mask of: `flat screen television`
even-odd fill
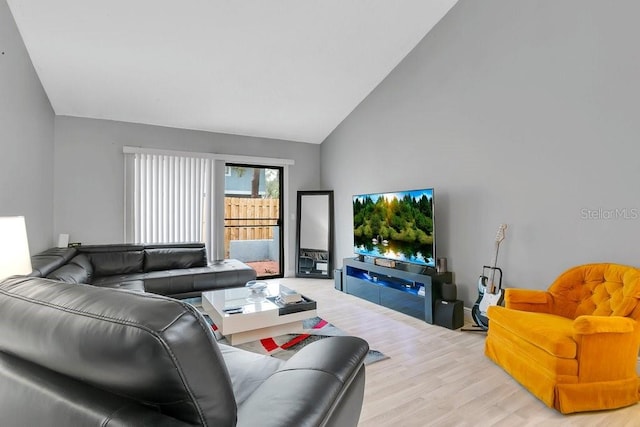
[[[385,258],[401,262],[421,265],[435,268],[435,239],[434,216],[434,189],[424,189],[393,192],[353,195],[353,218],[354,252],[359,255]]]

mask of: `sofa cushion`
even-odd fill
[[[490,329],[492,324],[496,323],[506,330],[537,347],[556,357],[574,359],[577,353],[577,345],[573,337],[573,320],[564,317],[542,313],[528,312],[510,309],[499,306],[490,306],[488,312],[490,320]]]
[[[93,277],[94,270],[90,260],[87,255],[83,254],[79,254],[72,258],[68,263],[82,267],[86,271],[90,282],[92,275]]]
[[[91,284],[95,286],[102,287],[116,287],[120,283],[132,281],[138,281],[143,283],[146,277],[146,273],[135,273],[131,274],[119,274],[107,276],[94,277]]]
[[[130,291],[141,292],[145,292],[144,282],[141,280],[129,280],[125,281],[121,281],[106,283],[102,283],[98,285],[92,283],[92,285],[106,288],[126,290]]]
[[[196,276],[206,276],[206,272],[202,271],[203,267],[198,268],[166,270],[158,271],[153,271],[146,273],[144,279],[146,291],[156,293],[163,295],[169,295],[173,296],[183,294],[189,294],[194,292],[194,281]],[[209,280],[215,284],[215,278]]]
[[[93,268],[88,258],[84,254],[80,254],[71,259],[68,263],[55,270],[47,275],[46,278],[62,281],[68,283],[91,283],[93,272]]]
[[[204,268],[210,275],[198,275],[194,276],[194,289],[200,291],[208,290],[211,286],[211,276],[214,278],[215,288],[219,289],[224,288],[234,287],[245,284],[249,281],[256,279],[256,272],[253,268],[242,262],[234,259],[225,259],[225,261],[214,263]]]
[[[620,316],[629,316],[637,304],[637,300],[640,296],[640,270],[617,264],[600,263],[574,267],[566,271],[555,280],[549,287],[549,292],[554,296],[554,312],[565,317],[575,318],[581,315]]]
[[[148,272],[151,271],[177,269],[195,267],[203,267],[207,265],[206,249],[203,245],[202,247],[186,247],[152,248],[145,248],[144,267],[144,271]]]
[[[56,280],[67,283],[73,283],[77,284],[82,283],[86,284],[89,283],[89,276],[86,270],[76,264],[66,264],[50,273],[46,277],[50,279]]]
[[[143,270],[144,252],[141,250],[139,251],[98,252],[93,252],[88,254],[94,269],[95,276],[107,276],[119,274],[141,273]]]
[[[192,425],[235,426],[237,409],[229,375],[222,356],[209,326],[200,313],[188,304],[158,295],[120,291],[92,286],[62,283],[40,278],[13,277],[0,283],[0,311],[4,319],[0,324],[0,352],[4,352],[100,389],[158,408],[160,412]]]

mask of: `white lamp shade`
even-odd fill
[[[21,215],[17,217],[0,217],[0,281],[12,275],[25,275],[31,273],[32,269],[27,236],[25,220]]]

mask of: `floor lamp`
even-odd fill
[[[25,218],[20,215],[15,217],[0,217],[0,281],[8,277],[15,275],[26,275],[31,273],[32,269],[26,229]]]

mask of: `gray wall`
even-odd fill
[[[57,116],[55,120],[55,183],[56,193],[54,211],[55,233],[69,233],[71,241],[87,244],[98,243],[118,243],[124,240],[124,165],[123,146],[137,146],[149,148],[289,159],[295,160],[295,164],[289,167],[289,203],[285,226],[289,227],[290,260],[295,247],[295,214],[296,192],[300,189],[315,189],[320,179],[320,146],[268,139],[256,138],[110,121]]]
[[[25,215],[31,254],[52,246],[54,240],[53,227],[53,138],[54,114],[48,99],[40,83],[6,2],[2,0],[0,4],[0,199],[0,216]]]
[[[509,225],[497,262],[504,269],[506,286],[545,289],[558,274],[576,264],[609,261],[639,266],[640,198],[638,194],[640,145],[640,50],[639,1],[564,0],[558,1],[461,0],[434,29],[322,145],[322,183],[335,190],[337,259],[352,256],[351,195],[361,193],[434,186],[438,256],[447,257],[458,284],[458,294],[470,307],[477,297],[476,282],[483,266],[492,260],[497,227],[502,221]]]

